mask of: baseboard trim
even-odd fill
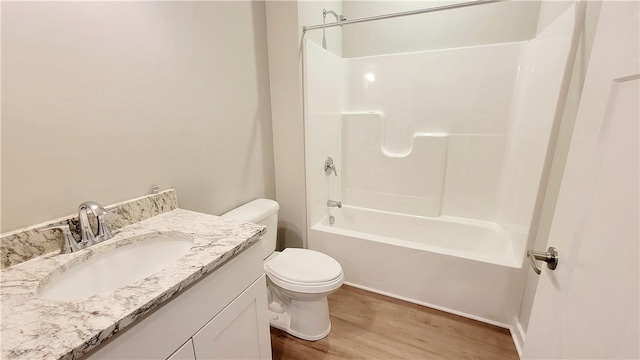
[[[344,282],[344,284],[357,288],[382,295],[401,300],[431,308],[449,313],[485,323],[507,329],[511,332],[513,337],[512,327],[506,324],[477,316],[454,310],[444,307],[424,302],[419,301],[383,291],[382,291],[357,284],[349,282]],[[520,353],[517,342],[515,347],[518,348],[518,353]]]
[[[511,333],[517,352],[520,358],[522,358],[522,352],[524,345],[526,334],[523,328],[521,323],[517,317],[514,317],[513,324],[509,329]]]

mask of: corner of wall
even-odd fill
[[[298,16],[299,1],[266,1],[267,32],[273,135],[276,199],[280,205],[278,232],[281,237],[278,242],[284,247],[306,247],[306,211],[304,153],[304,135],[300,47],[302,34]]]

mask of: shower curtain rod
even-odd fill
[[[348,25],[358,23],[392,18],[440,11],[467,7],[492,3],[501,2],[507,0],[474,0],[472,1],[464,2],[434,7],[401,12],[375,16],[358,18],[354,19],[324,24],[309,26],[303,26],[303,33],[307,31],[332,27]]]

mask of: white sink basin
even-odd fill
[[[187,235],[163,234],[157,234],[152,237],[140,240],[124,246],[114,248],[104,253],[91,257],[59,274],[52,275],[45,280],[46,284],[40,288],[39,294],[41,298],[60,300],[69,300],[80,299],[117,289],[143,279],[160,271],[169,266],[184,255],[191,249],[193,242]]]

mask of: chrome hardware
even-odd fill
[[[99,203],[92,201],[87,201],[82,203],[81,203],[78,209],[80,224],[80,231],[81,237],[80,242],[85,248],[99,242],[112,238],[113,234],[107,224],[106,217],[107,211]],[[89,209],[97,218],[98,235],[94,234],[90,226],[87,213]]]
[[[160,189],[159,186],[153,185],[150,189],[150,194],[156,194],[158,193]]]
[[[98,230],[98,234],[96,238],[98,239],[98,242],[104,241],[112,238],[115,234],[115,232],[112,232],[109,227],[108,222],[106,218],[107,213],[105,213],[105,214],[97,216]]]
[[[359,18],[348,20],[343,16],[336,22],[325,24],[324,22],[325,12],[330,12],[336,14],[332,11],[323,11],[323,25],[303,26],[303,34],[311,30],[322,29],[331,27],[348,25],[357,23],[380,20],[412,15],[442,11],[452,9],[461,8],[504,1],[506,0],[472,0],[472,1],[450,4],[422,9],[386,14],[374,16]]]
[[[329,10],[323,9],[322,14],[323,12],[323,23],[326,16],[328,13],[333,15],[336,19],[337,23],[338,22],[346,21],[347,19],[344,15],[338,14],[335,12],[331,10]]]
[[[334,225],[335,221],[335,217],[331,215],[329,217],[329,223],[330,225]]]
[[[38,229],[38,233],[50,230],[61,230],[64,236],[64,240],[61,249],[61,253],[65,254],[75,252],[100,242],[110,239],[117,233],[110,230],[106,219],[107,211],[98,203],[91,201],[81,203],[78,209],[79,213],[80,240],[76,240],[71,231],[69,225],[55,225]],[[91,211],[96,217],[98,231],[96,236],[91,228],[88,216],[87,211]]]
[[[61,250],[61,253],[65,254],[77,251],[83,248],[73,236],[70,230],[69,225],[56,225],[52,226],[46,227],[37,230],[42,233],[42,232],[50,230],[61,230],[64,235],[64,239]]]
[[[337,171],[332,158],[331,157],[327,157],[326,161],[325,159],[324,169],[325,175],[330,176],[332,172],[334,173],[337,178]]]
[[[543,261],[547,263],[547,267],[551,270],[557,269],[558,261],[558,253],[555,247],[548,247],[547,252],[543,252],[528,250],[527,252],[527,256],[531,265],[536,273],[539,275],[541,274],[541,269],[536,261]]]
[[[95,236],[92,229],[91,229],[87,213],[86,212],[86,208],[81,204],[78,210],[78,214],[80,231],[80,239],[79,241],[82,247],[82,248],[93,245],[94,243]]]
[[[327,206],[329,207],[333,207],[342,208],[342,203],[340,201],[328,200],[327,202]]]

